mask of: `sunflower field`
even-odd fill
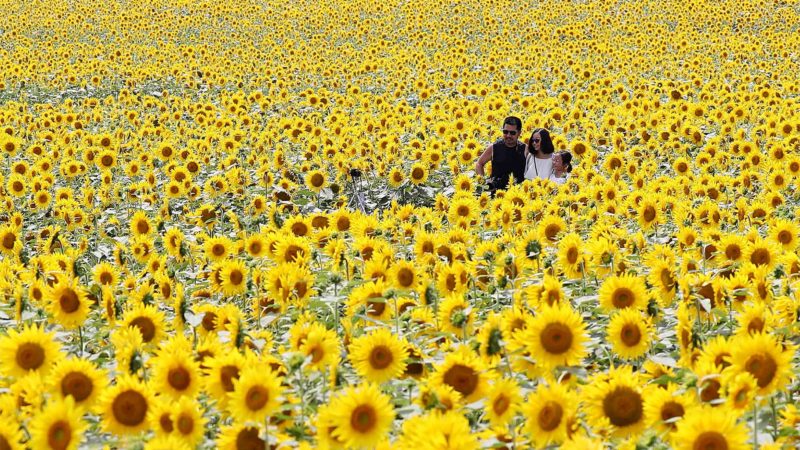
[[[0,0],[0,186],[0,449],[250,449],[319,448],[475,449],[572,448],[788,449],[800,447],[800,360],[800,193],[800,3],[796,0],[455,1],[389,0],[68,1]],[[492,198],[473,168],[509,114],[523,118],[523,140],[537,127],[550,129],[556,149],[572,152],[575,167],[564,186],[540,180],[516,182]]]

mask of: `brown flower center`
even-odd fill
[[[10,250],[13,249],[16,241],[16,236],[14,233],[8,232],[9,233],[5,233],[2,239],[2,243],[3,247]]]
[[[749,358],[745,364],[745,370],[755,377],[759,388],[763,388],[770,384],[777,372],[777,364],[771,356],[767,354],[754,354]]]
[[[237,286],[242,284],[243,279],[244,281],[244,276],[242,272],[237,269],[233,269],[230,274],[229,279],[231,283],[232,284]]]
[[[118,394],[112,403],[112,410],[115,420],[126,426],[133,427],[140,425],[145,419],[148,408],[148,404],[146,399],[141,393],[131,389]]]
[[[151,319],[147,317],[141,316],[131,321],[130,326],[134,326],[139,330],[142,335],[143,341],[144,343],[148,343],[154,338],[156,333],[156,329],[155,325]]]
[[[179,432],[184,435],[190,435],[194,429],[194,421],[192,417],[186,414],[181,414],[177,420],[177,427]]]
[[[662,421],[666,421],[678,417],[683,417],[685,412],[684,408],[680,403],[673,401],[669,401],[662,405],[660,413]],[[675,423],[671,423],[671,427],[675,427]]]
[[[508,410],[511,405],[511,402],[509,398],[503,394],[501,394],[492,402],[492,409],[496,415],[501,416]]]
[[[249,388],[245,396],[245,405],[252,411],[257,411],[261,409],[266,405],[270,398],[268,389],[261,385],[256,385]]]
[[[90,377],[80,372],[70,372],[61,380],[61,391],[63,396],[71,395],[78,403],[83,401],[89,397],[93,391],[93,383]]]
[[[390,349],[386,346],[382,345],[378,345],[373,348],[369,356],[369,360],[370,366],[377,370],[381,370],[386,368],[392,364],[393,360],[393,355]]]
[[[136,227],[138,233],[141,234],[145,234],[149,233],[150,229],[149,223],[145,222],[147,221],[141,220],[137,222]]]
[[[163,413],[159,418],[159,424],[163,430],[167,432],[167,433],[171,433],[174,429],[173,421],[171,419],[169,415],[169,413]]]
[[[234,379],[238,379],[240,371],[238,367],[231,365],[225,365],[220,370],[220,382],[223,388],[227,392],[233,392],[234,388],[233,381]]]
[[[714,431],[706,431],[699,435],[694,442],[693,449],[698,450],[727,450],[729,447],[726,439],[720,432]]]
[[[72,430],[68,422],[64,420],[58,420],[49,427],[47,436],[49,447],[54,450],[63,450],[67,449],[72,438]]]
[[[637,345],[641,340],[641,331],[636,324],[625,324],[622,329],[620,333],[620,339],[625,345],[629,347],[633,347]]]
[[[259,437],[259,430],[254,427],[243,428],[237,435],[236,442],[236,450],[263,450],[265,447],[265,441]]]
[[[466,397],[472,394],[477,388],[479,380],[478,374],[470,367],[459,364],[455,364],[443,375],[444,383],[448,385],[461,394]]]
[[[761,265],[765,265],[769,264],[770,260],[770,254],[769,250],[763,248],[759,248],[754,250],[750,257],[750,262],[758,266]]]
[[[80,306],[80,302],[79,298],[77,294],[74,290],[70,288],[66,288],[62,293],[59,299],[59,304],[62,311],[68,314],[73,313],[78,310]]]
[[[541,429],[547,432],[555,430],[560,424],[562,420],[564,411],[562,407],[559,403],[552,401],[548,401],[539,412],[537,416],[537,423]]]
[[[16,362],[18,366],[25,370],[34,370],[39,368],[44,363],[45,357],[44,348],[37,343],[25,342],[18,347],[16,354]]]
[[[414,271],[406,267],[403,267],[398,271],[397,276],[397,280],[399,285],[404,288],[408,288],[413,284],[414,280]]]
[[[569,264],[574,264],[577,262],[578,258],[578,249],[575,247],[570,247],[567,251],[567,253],[566,258]]]
[[[99,279],[102,285],[110,285],[113,281],[113,275],[109,272],[105,272],[105,271],[100,274],[100,275]]]
[[[626,287],[622,287],[615,290],[612,295],[612,303],[615,307],[620,309],[630,307],[634,303],[635,299],[635,295],[632,290]]]
[[[720,398],[719,391],[721,387],[720,382],[715,379],[712,379],[705,382],[700,393],[701,400],[704,402],[710,402]]]
[[[377,414],[374,408],[370,405],[360,405],[355,408],[351,414],[351,418],[350,423],[352,428],[359,433],[366,433],[373,429],[377,422]]]
[[[625,427],[635,424],[641,420],[643,411],[642,398],[640,394],[628,387],[624,386],[619,386],[603,398],[603,409],[604,413],[608,418],[612,425],[619,427]]]
[[[191,374],[186,368],[181,366],[181,367],[172,368],[168,371],[167,378],[169,385],[174,389],[178,391],[182,391],[186,389],[190,386],[191,380]]]
[[[554,322],[547,325],[542,332],[540,336],[540,341],[543,348],[550,354],[562,354],[566,352],[571,348],[573,337],[571,329],[566,325],[558,322]]]
[[[652,222],[656,217],[656,211],[654,207],[649,205],[647,206],[646,206],[643,212],[643,217],[646,223],[647,222]]]

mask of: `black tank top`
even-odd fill
[[[492,151],[492,177],[497,180],[496,187],[500,189],[506,189],[509,183],[509,176],[513,174],[516,181],[519,182],[523,180],[525,167],[524,144],[520,143],[514,148],[507,147],[502,140],[493,144]]]

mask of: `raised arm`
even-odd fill
[[[492,160],[492,144],[490,144],[481,155],[478,160],[476,164],[475,170],[477,175],[481,176],[485,176],[484,169],[485,164]]]

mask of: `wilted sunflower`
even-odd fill
[[[8,334],[0,338],[0,361],[4,375],[18,377],[26,376],[29,372],[34,371],[42,375],[48,374],[54,362],[61,358],[60,346],[55,339],[53,334],[45,331],[40,325],[26,326],[21,327],[21,331],[12,328],[8,330]]]
[[[733,410],[724,406],[711,407],[703,406],[689,411],[677,425],[677,429],[671,436],[671,441],[674,448],[682,450],[709,449],[744,450],[748,449],[748,431],[745,425],[738,422],[739,415]]]
[[[331,433],[348,447],[372,448],[386,438],[395,415],[389,397],[381,392],[375,384],[367,384],[357,387],[350,387],[340,392],[330,402],[330,426],[336,427]]]
[[[535,317],[531,319],[523,338],[527,349],[538,364],[549,368],[579,364],[587,353],[584,343],[587,339],[585,326],[579,314],[566,302],[560,302],[550,306],[544,306]]]
[[[354,339],[349,348],[349,357],[356,371],[369,382],[382,383],[401,376],[406,368],[406,360],[408,356],[407,344],[398,338],[386,328],[382,328]]]

